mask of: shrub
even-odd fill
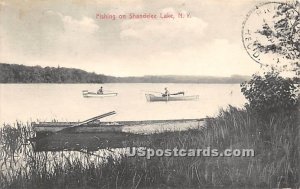
[[[268,72],[263,76],[256,74],[253,75],[251,80],[247,82],[241,83],[241,90],[245,97],[249,102],[246,106],[259,115],[263,117],[268,117],[273,113],[284,112],[288,113],[297,108],[297,102],[298,104],[297,95],[297,88],[292,79],[280,77],[279,73],[273,70]]]

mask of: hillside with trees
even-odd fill
[[[233,75],[230,77],[199,76],[179,76],[175,75],[161,76],[150,76],[134,77],[119,77],[109,76],[101,74],[97,74],[93,72],[88,72],[80,69],[60,67],[49,67],[33,66],[29,66],[14,64],[8,64],[0,63],[0,83],[232,83],[240,83],[249,79],[249,76]]]
[[[0,82],[3,83],[100,83],[107,82],[110,77],[103,75],[94,73],[90,73],[79,69],[59,67],[47,67],[43,68],[40,66],[28,66],[13,64],[0,64]]]

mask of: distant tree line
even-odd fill
[[[8,64],[0,63],[0,83],[241,83],[251,78],[247,76],[234,75],[230,77],[224,77],[202,76],[178,76],[174,75],[164,76],[153,76],[131,77],[118,77],[110,76],[88,72],[79,69],[59,67],[46,67],[44,68],[40,66],[29,66],[13,64]]]
[[[206,76],[186,76],[171,75],[167,76],[152,76],[134,77],[130,77],[114,78],[114,82],[115,81],[122,83],[195,83],[220,84],[224,84],[228,83],[229,84],[240,83],[250,79],[250,76],[247,76],[233,75],[230,77],[226,77]]]
[[[43,68],[40,66],[28,66],[13,64],[0,64],[0,82],[3,83],[100,83],[107,82],[108,78],[107,76],[94,73],[90,73],[79,69],[59,67],[47,67]]]

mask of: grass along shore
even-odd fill
[[[168,132],[149,135],[146,141],[138,140],[134,143],[138,146],[147,146],[153,149],[197,149],[210,147],[222,151],[229,148],[236,149],[255,149],[255,157],[153,157],[149,160],[145,157],[128,157],[122,153],[103,150],[102,155],[96,156],[90,153],[65,151],[57,152],[34,152],[26,140],[34,135],[31,125],[19,123],[13,126],[7,125],[0,128],[0,170],[0,188],[91,188],[159,188],[174,187],[180,188],[237,187],[256,187],[260,188],[281,187],[300,187],[299,144],[300,140],[299,129],[299,111],[287,115],[283,113],[271,116],[266,120],[262,120],[244,109],[239,109],[230,106],[225,110],[220,110],[219,115],[209,121],[206,128],[201,130],[193,129],[185,131]]]

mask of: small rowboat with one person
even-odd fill
[[[198,95],[188,96],[158,96],[151,94],[146,94],[146,97],[147,101],[151,102],[160,101],[187,101],[198,100],[199,98],[199,96]]]
[[[118,93],[100,93],[90,92],[87,90],[83,90],[82,93],[83,93],[83,97],[87,97],[85,98],[92,97],[113,97],[118,95]]]
[[[180,92],[176,93],[167,95],[163,94],[160,96],[152,94],[145,94],[146,98],[148,102],[163,101],[188,101],[197,100],[199,99],[199,95],[186,96],[185,97],[184,92]]]

